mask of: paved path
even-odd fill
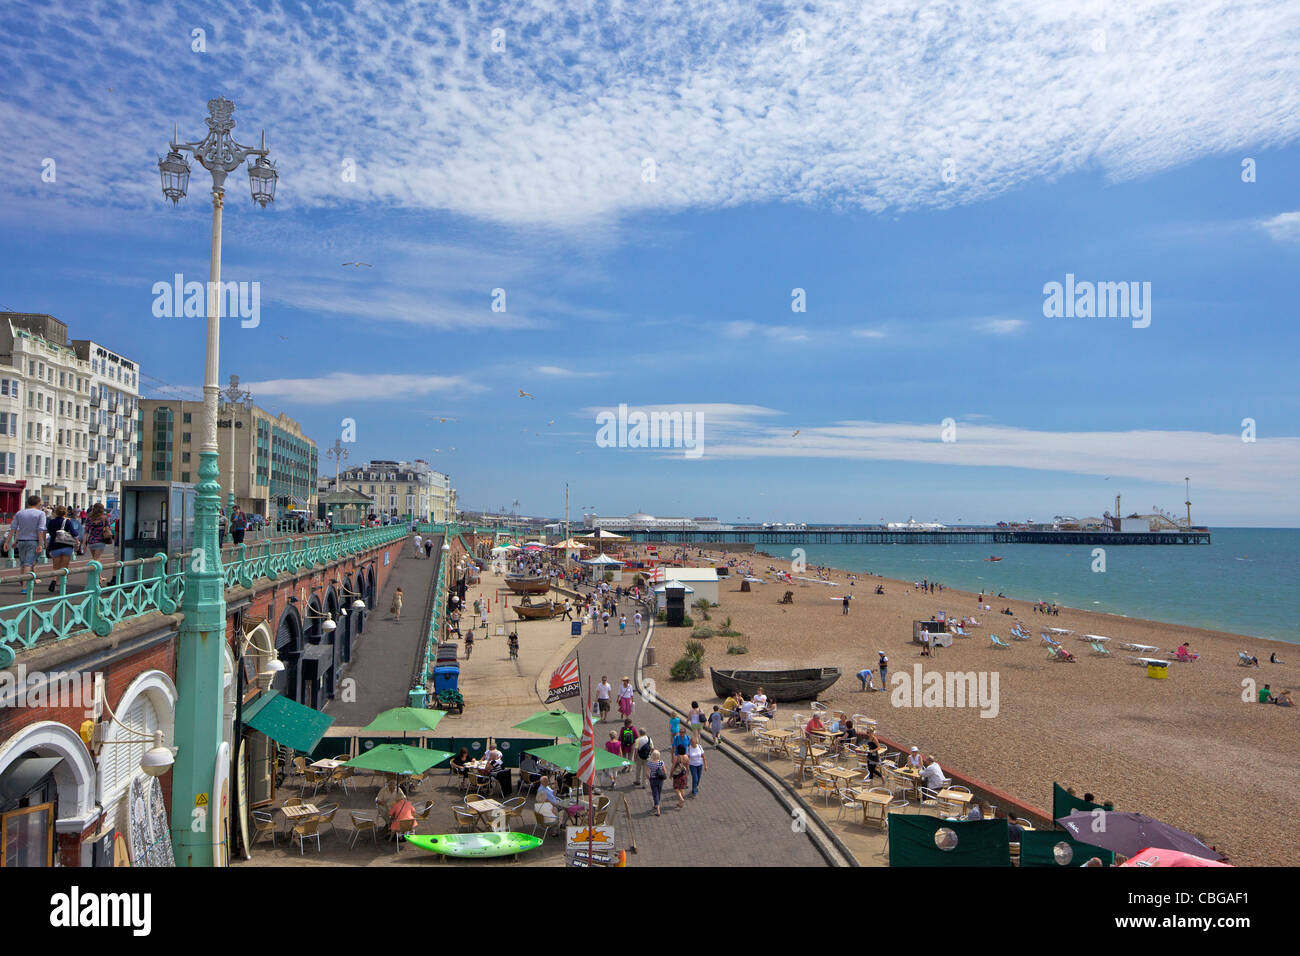
[[[442,538],[436,536],[431,559],[415,556],[413,537],[404,539],[375,607],[368,615],[361,638],[354,651],[352,660],[341,676],[355,680],[355,701],[344,701],[341,696],[329,701],[324,711],[335,718],[335,726],[363,727],[385,709],[409,705],[408,694],[415,657],[425,637],[431,586],[440,562]],[[389,613],[394,591],[402,587],[404,600],[400,622]]]
[[[618,814],[608,822],[618,828],[620,847],[629,844],[623,833],[628,823],[620,805],[625,795],[639,852],[628,860],[632,866],[827,866],[825,859],[807,835],[797,831],[790,813],[760,782],[731,758],[709,747],[699,797],[687,800],[684,810],[672,809],[678,800],[666,784],[659,819],[653,816],[650,790],[630,787],[631,773],[619,776],[611,804]],[[642,638],[629,632],[621,638],[615,623],[607,634],[585,635],[579,646],[584,681],[591,676],[593,689],[603,673],[617,689],[623,676],[631,676]],[[638,699],[632,720],[639,728],[644,721],[666,761],[670,763],[668,714]],[[612,720],[596,726],[598,744],[621,723]],[[573,710],[580,710],[582,700],[575,698],[565,702]],[[657,667],[658,679],[667,679],[667,664]],[[629,604],[624,608],[630,621],[635,608]]]

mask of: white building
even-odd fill
[[[455,520],[455,493],[448,475],[432,469],[426,460],[418,459],[412,462],[388,460],[377,460],[342,470],[338,477],[343,490],[352,490],[373,497],[376,514],[397,517],[413,517],[417,520],[443,523]],[[323,478],[317,483],[320,490],[334,490],[334,478]]]
[[[14,500],[38,493],[46,503],[79,509],[93,503],[87,489],[91,378],[90,366],[68,345],[66,325],[48,314],[0,313],[0,411],[4,417],[0,427],[0,504],[11,513]]]
[[[674,582],[682,584],[692,590],[690,602],[703,598],[715,605],[719,603],[719,580],[716,568],[688,567],[682,568],[662,567],[664,585]]]
[[[89,364],[91,375],[88,430],[89,434],[87,488],[92,502],[99,501],[112,511],[120,505],[121,482],[139,480],[139,434],[137,416],[139,401],[139,376],[137,364],[89,340],[73,340],[71,344],[80,359]]]

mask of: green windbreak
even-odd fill
[[[888,818],[890,866],[927,866],[931,867],[960,866],[990,867],[1011,865],[1007,821],[1003,819],[967,822],[946,820],[932,816],[891,813]],[[950,830],[936,843],[936,834],[941,830]],[[941,844],[952,847],[946,850]]]
[[[1114,862],[1114,852],[1071,839],[1064,830],[1049,831],[1024,831],[1021,838],[1020,867],[1041,867],[1080,866],[1093,857],[1098,857],[1105,866],[1112,866]],[[1061,843],[1069,847],[1069,853],[1062,853],[1063,861],[1057,859],[1056,849]]]

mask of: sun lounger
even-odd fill
[[[1112,653],[1104,645],[1094,641],[1090,643],[1091,651],[1094,655],[1106,657],[1113,657]]]
[[[1010,645],[1003,641],[996,635],[990,635],[993,647],[998,648],[1008,648]]]

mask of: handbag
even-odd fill
[[[60,519],[61,523],[59,527],[55,532],[51,540],[50,548],[77,547],[77,539],[67,530],[68,518]]]

